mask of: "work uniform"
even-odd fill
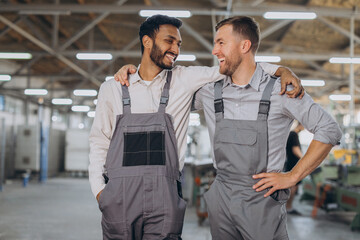
[[[163,70],[151,81],[143,81],[137,72],[128,76],[130,84],[128,88],[131,99],[131,117],[123,117],[128,114],[127,106],[123,106],[123,87],[113,79],[103,83],[100,88],[95,117],[89,137],[90,151],[89,178],[92,192],[95,197],[104,188],[99,200],[100,207],[104,213],[104,217],[107,222],[111,222],[118,226],[113,229],[121,228],[133,235],[142,233],[132,222],[126,220],[128,216],[121,216],[133,206],[138,206],[140,201],[146,202],[151,195],[143,193],[141,189],[146,189],[145,193],[153,186],[157,184],[158,178],[151,174],[152,184],[140,178],[127,178],[129,168],[139,168],[139,166],[123,166],[125,162],[132,164],[122,159],[124,146],[118,145],[117,154],[109,142],[115,142],[114,138],[124,138],[117,140],[118,144],[125,144],[120,141],[133,141],[131,134],[125,138],[118,132],[131,132],[130,128],[120,128],[118,122],[131,119],[130,123],[144,123],[141,117],[143,113],[156,114],[160,108],[160,100],[165,84],[168,70]],[[176,141],[169,137],[177,147],[173,148],[173,152],[178,154],[178,172],[183,169],[186,146],[186,139],[191,103],[194,93],[202,86],[209,82],[213,82],[222,78],[217,67],[192,67],[176,66],[171,70],[172,78],[169,91],[169,98],[166,113],[172,121],[175,134]],[[164,201],[170,201],[174,204],[179,204],[180,212],[183,205],[183,200],[169,199],[166,192],[172,191],[172,197],[176,196],[176,187],[163,192],[152,189],[151,194],[159,201],[152,204],[153,211],[158,211],[157,206],[163,204],[166,209],[169,205],[164,205]],[[112,191],[121,198],[111,200],[119,202],[117,208],[112,206],[110,211],[105,210],[110,201]],[[267,71],[273,74],[278,67],[267,63]],[[106,186],[102,174],[108,170],[109,182]],[[171,161],[174,172],[172,178],[177,179],[176,165]],[[182,220],[181,216],[175,220],[173,227],[180,225]],[[150,215],[150,206],[144,204],[145,213]],[[173,215],[178,215],[171,208],[163,210]],[[112,231],[112,225],[104,228],[106,234]],[[126,157],[132,156],[134,149],[129,148]],[[154,165],[147,165],[145,169],[159,168]],[[122,169],[113,173],[112,167]],[[158,132],[158,128],[150,128],[151,131]],[[130,219],[139,212],[132,212]],[[138,196],[132,193],[139,190]],[[134,131],[141,131],[136,128],[131,128]],[[161,167],[169,169],[169,165]],[[155,134],[157,140],[160,134]],[[151,226],[148,220],[146,226]],[[119,162],[115,161],[116,154]],[[113,183],[117,180],[120,185]],[[139,225],[142,220],[136,221]],[[150,155],[156,153],[152,151]],[[133,179],[133,183],[128,179]],[[150,134],[149,138],[154,137]],[[111,160],[107,161],[112,155]],[[133,163],[142,162],[142,160]],[[106,170],[104,167],[106,161]],[[121,239],[128,238],[118,237]],[[161,124],[160,120],[157,124]]]
[[[104,239],[145,239],[180,239],[182,229],[186,203],[181,197],[181,190],[179,179],[179,164],[177,152],[177,142],[171,118],[165,111],[169,96],[169,90],[172,72],[168,71],[167,80],[162,93],[158,112],[152,113],[131,113],[130,105],[131,101],[127,87],[123,85],[123,114],[118,116],[115,131],[108,152],[105,166],[106,172],[105,178],[108,178],[108,182],[99,199],[99,206],[102,212],[102,225]]]
[[[211,231],[213,239],[238,239],[252,239],[256,240],[267,239],[288,239],[286,228],[286,213],[284,205],[289,195],[289,190],[280,190],[275,193],[269,198],[263,198],[264,192],[256,192],[251,188],[256,182],[252,177],[252,175],[266,171],[268,159],[268,143],[267,118],[270,105],[270,97],[275,80],[273,77],[267,85],[263,94],[260,104],[257,120],[242,120],[224,119],[222,94],[223,80],[215,83],[215,98],[214,102],[216,118],[216,126],[214,142],[214,150],[215,160],[218,168],[216,180],[212,185],[210,190],[205,195],[205,199],[207,203],[211,227]]]
[[[257,192],[251,187],[260,180],[251,179],[253,174],[264,172],[281,172],[286,158],[285,145],[292,121],[297,118],[310,132],[314,133],[314,140],[336,145],[340,139],[342,135],[338,125],[332,117],[327,113],[306,94],[302,99],[294,99],[279,95],[281,85],[279,79],[275,79],[265,73],[258,63],[256,69],[249,83],[244,86],[233,84],[230,77],[226,77],[222,83],[210,83],[201,88],[195,95],[193,109],[204,109],[205,117],[214,151],[214,165],[217,170],[217,176],[209,191],[204,196],[207,203],[211,233],[214,240],[221,239],[231,240],[246,239],[287,239],[285,203],[289,195],[287,190],[276,191],[271,197],[264,198],[265,191]]]

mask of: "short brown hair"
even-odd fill
[[[258,23],[252,18],[251,17],[243,16],[235,16],[237,17],[233,17],[225,19],[221,21],[216,25],[215,30],[219,31],[217,30],[225,25],[232,25],[233,27],[233,31],[237,33],[251,41],[251,51],[255,54],[259,46],[260,40],[260,32]]]

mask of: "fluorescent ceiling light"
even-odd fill
[[[71,110],[75,112],[88,112],[90,109],[90,107],[85,105],[75,105],[71,107]]]
[[[349,101],[351,100],[351,96],[347,94],[337,94],[335,95],[330,95],[329,98],[330,100],[337,101]]]
[[[20,53],[4,52],[0,52],[0,59],[31,59],[32,57],[33,56],[29,53]]]
[[[113,78],[115,77],[113,76],[106,76],[105,81],[108,81],[112,79]]]
[[[25,95],[47,95],[48,91],[45,89],[25,89],[24,92]]]
[[[73,101],[71,100],[73,99],[65,98],[55,98],[53,99],[52,100],[52,104],[57,105],[71,105]]]
[[[258,62],[279,62],[281,61],[281,57],[277,56],[255,56],[255,61]]]
[[[172,17],[187,18],[191,17],[191,13],[190,11],[182,10],[141,10],[139,13],[140,16],[145,17],[149,17],[157,14],[166,15]]]
[[[11,76],[9,75],[0,75],[0,81],[10,81],[11,80]]]
[[[74,90],[73,93],[76,96],[95,96],[97,95],[97,91],[92,89],[76,89],[78,90]]]
[[[267,12],[262,16],[266,19],[296,19],[294,20],[300,19],[305,20],[314,19],[317,17],[316,13],[312,12]]]
[[[98,99],[96,99],[92,102],[96,105],[97,105]]]
[[[196,56],[194,55],[178,55],[178,58],[177,56],[176,61],[194,61],[196,60]]]
[[[307,80],[303,79],[305,80],[301,80],[301,84],[304,86],[325,86],[325,81],[323,80]]]
[[[95,111],[89,111],[87,114],[87,116],[92,118],[95,117]]]
[[[76,56],[77,59],[82,60],[111,60],[113,58],[111,54],[109,53],[77,53]]]
[[[329,62],[332,63],[349,64],[351,63],[356,64],[360,64],[360,58],[353,58],[347,57],[349,58],[343,57],[333,57],[329,59]]]

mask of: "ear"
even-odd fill
[[[242,40],[241,43],[241,52],[244,53],[248,53],[250,51],[251,47],[252,44],[250,40]]]
[[[142,39],[142,42],[145,49],[148,48],[146,49],[151,49],[153,45],[153,41],[148,35],[144,35]]]

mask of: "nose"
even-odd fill
[[[173,43],[175,44],[172,44],[171,48],[171,52],[172,52],[178,55],[180,51],[179,47],[177,43]]]
[[[219,51],[218,47],[215,45],[217,44],[215,44],[212,51],[212,55],[218,56],[217,55]]]

